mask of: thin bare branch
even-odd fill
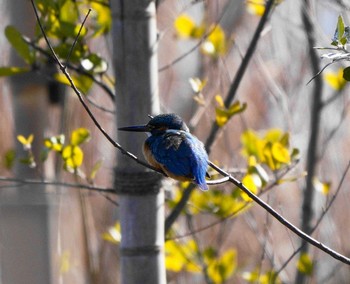
[[[81,34],[81,33],[86,21],[90,14],[92,10],[90,7],[89,9],[83,21],[84,22],[82,22],[77,35],[75,38],[75,39],[69,51],[69,53],[66,59],[66,66],[69,63],[70,59],[71,56],[77,42]]]
[[[319,217],[316,223],[312,229],[310,235],[314,234],[313,233],[317,228],[320,224],[323,219],[328,212],[335,200],[339,193],[345,179],[350,168],[350,162],[349,162],[343,174],[336,190],[326,207],[323,211],[321,215]],[[283,271],[288,264],[301,250],[303,246],[302,244],[298,249],[295,250],[291,255],[284,263],[276,272],[277,275]]]
[[[223,170],[212,163],[210,163],[210,166],[223,176],[229,177],[231,183],[232,183],[242,190],[253,200],[259,205],[267,211],[278,221],[286,227],[291,231],[310,244],[318,248],[334,258],[346,264],[350,265],[350,258],[347,257],[331,249],[325,245],[302,231],[291,223],[276,211],[272,207],[266,203],[264,201],[254,194],[238,180],[227,173]]]
[[[308,81],[306,85],[307,85],[311,82],[317,77],[329,66],[334,63],[333,61],[329,63],[328,63],[318,72]]]
[[[74,183],[70,183],[55,181],[43,180],[23,179],[15,178],[0,176],[0,181],[5,182],[17,183],[17,186],[26,185],[26,184],[39,185],[51,185],[65,187],[82,189],[94,191],[102,193],[115,194],[116,194],[115,190],[111,188],[107,188],[99,187],[88,185]]]
[[[252,39],[249,46],[245,56],[240,66],[236,76],[232,84],[227,98],[225,101],[225,105],[228,106],[230,105],[232,100],[233,100],[244,74],[247,66],[254,52],[264,26],[267,23],[268,17],[272,9],[275,0],[269,0],[266,5],[264,13],[260,21]],[[167,233],[173,223],[177,218],[189,199],[194,188],[195,187],[188,187],[184,192],[179,202],[172,211],[167,218],[165,224],[165,232]],[[211,147],[220,128],[214,120],[212,125],[210,133],[205,143],[205,147],[210,154]]]

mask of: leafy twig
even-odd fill
[[[164,174],[162,171],[151,166],[147,163],[143,161],[138,159],[138,157],[131,153],[125,150],[120,144],[113,140],[113,139],[100,124],[95,117],[86,103],[81,93],[77,88],[69,74],[67,70],[67,66],[61,63],[61,62],[54,50],[49,40],[41,23],[39,15],[36,7],[33,0],[31,1],[35,15],[41,31],[48,46],[53,56],[56,63],[69,82],[71,87],[77,95],[80,102],[92,120],[95,125],[109,142],[116,148],[121,151],[122,154],[126,155],[140,164],[159,173]]]
[[[103,82],[99,79],[95,78],[97,77],[91,74],[91,73],[86,71],[82,68],[80,68],[68,62],[66,62],[66,67],[77,72],[78,73],[88,77],[93,80],[93,82],[97,84],[100,87],[107,93],[110,98],[110,99],[114,101],[115,95],[114,91],[113,91]],[[47,52],[47,51],[28,39],[24,37],[24,41],[38,51],[43,55],[49,59],[51,59],[55,60],[51,53]]]

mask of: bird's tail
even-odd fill
[[[202,181],[196,180],[196,182],[199,187],[202,191],[207,191],[209,188],[205,180],[205,179]]]

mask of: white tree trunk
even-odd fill
[[[160,186],[160,175],[149,171],[137,164],[127,157],[118,152],[117,168],[115,178],[115,186],[120,195],[120,217],[122,234],[121,251],[121,283],[126,284],[148,284],[166,283],[163,245],[164,247],[164,196]],[[118,126],[123,126],[146,123],[148,119],[147,115],[159,113],[158,89],[156,13],[154,1],[146,0],[113,0],[111,2],[114,19],[113,24],[114,64],[116,76],[116,85],[117,95],[116,99],[117,119]],[[118,141],[128,150],[142,158],[142,144],[146,137],[137,133],[118,133]]]

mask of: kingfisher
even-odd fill
[[[167,176],[180,181],[191,181],[198,185],[200,189],[204,191],[208,190],[208,186],[206,182],[208,163],[208,155],[203,144],[200,140],[190,133],[189,129],[181,117],[175,114],[161,114],[150,118],[152,119],[145,125],[130,126],[117,129],[123,131],[147,132],[148,136],[143,146],[143,153],[148,163],[157,169],[163,171]]]

